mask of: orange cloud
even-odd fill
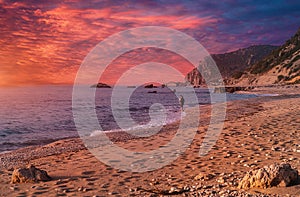
[[[157,13],[154,9],[151,13],[141,9],[135,9],[123,8],[122,5],[107,6],[102,8],[92,8],[82,9],[69,6],[63,3],[46,9],[16,2],[12,4],[5,4],[2,8],[6,10],[6,14],[0,19],[1,25],[0,29],[2,33],[0,37],[0,55],[1,69],[0,76],[1,80],[0,85],[12,85],[62,83],[73,83],[77,70],[84,58],[93,47],[108,36],[128,28],[149,25],[157,25],[169,27],[181,30],[198,28],[207,26],[218,21],[214,18],[210,17],[202,17],[186,14],[178,15],[170,13],[166,14]],[[120,65],[115,64],[108,73],[107,80],[112,82],[119,74]],[[124,60],[124,58],[121,60],[128,65],[132,65],[131,59]],[[180,7],[174,6],[174,9],[183,9]],[[166,58],[159,58],[162,60]]]
[[[115,84],[116,82],[122,75],[124,73],[130,69],[138,65],[149,62],[155,62],[162,63],[167,65],[171,68],[176,70],[180,73],[185,76],[188,72],[194,68],[193,65],[186,60],[182,57],[170,51],[165,50],[161,49],[151,48],[146,47],[144,48],[136,49],[128,52],[120,56],[112,62],[106,69],[99,80],[100,81],[105,82],[111,84]],[[143,70],[141,68],[137,71],[147,73],[152,69],[149,67]],[[136,81],[142,81],[139,79],[137,74],[137,79],[132,79],[133,84]],[[158,73],[164,73],[163,70],[157,70]],[[132,84],[125,84],[128,85],[134,85]],[[141,72],[141,76],[143,76],[142,74]]]

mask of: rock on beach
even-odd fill
[[[239,189],[260,188],[269,188],[275,186],[282,186],[284,187],[292,185],[298,181],[298,171],[290,166],[291,165],[287,163],[283,163],[281,164],[273,164],[269,166],[266,166],[260,169],[256,170],[252,170],[247,173],[244,177],[240,183],[238,187]]]
[[[11,183],[32,183],[42,181],[47,181],[51,180],[51,178],[46,171],[42,170],[39,169],[32,165],[30,165],[26,168],[19,168],[14,170],[12,174]]]

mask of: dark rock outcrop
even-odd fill
[[[152,84],[147,84],[149,85],[145,85],[144,88],[156,88],[158,87]]]
[[[112,87],[104,83],[97,83],[99,84],[92,85],[91,88],[110,88]]]
[[[225,87],[215,87],[214,89],[214,93],[233,93],[237,91],[248,91],[254,89],[254,86],[227,86]]]

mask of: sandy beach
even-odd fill
[[[252,93],[269,94],[279,94],[275,95],[228,102],[226,118],[223,129],[213,149],[205,156],[199,157],[199,149],[208,125],[208,116],[201,117],[199,128],[190,128],[197,130],[196,136],[187,150],[174,161],[165,167],[149,172],[130,172],[115,169],[103,163],[93,156],[85,147],[80,138],[65,139],[44,146],[34,147],[28,147],[0,155],[0,196],[161,196],[165,195],[186,196],[300,196],[300,185],[288,187],[278,187],[266,189],[251,189],[246,191],[237,189],[237,185],[247,171],[275,163],[288,162],[293,168],[300,169],[300,132],[300,113],[299,109],[300,103],[300,88],[293,87],[277,88],[253,89]],[[148,151],[154,149],[168,142],[175,134],[178,126],[174,124],[165,126],[157,135],[141,139],[133,139],[125,135],[108,134],[111,140],[119,146],[131,150]],[[41,169],[46,170],[53,180],[46,182],[18,184],[10,184],[13,168],[24,166],[28,164],[32,164]],[[210,105],[202,109],[204,114],[210,114]]]

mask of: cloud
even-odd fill
[[[113,1],[107,0],[99,1],[93,0],[88,2],[79,0],[57,1],[41,1],[37,0],[9,1],[1,0],[0,5],[0,60],[1,64],[0,73],[0,85],[17,84],[15,85],[30,84],[65,83],[73,83],[76,72],[84,58],[94,46],[109,36],[120,31],[136,27],[153,25],[169,27],[185,32],[196,39],[211,53],[222,53],[255,44],[281,44],[295,32],[299,25],[300,20],[298,16],[300,5],[299,1],[290,1],[286,2],[278,0],[270,2],[237,1],[229,0],[218,2],[214,2],[206,0],[200,1],[187,1],[183,0],[167,1],[160,0],[154,1],[123,1],[119,0]],[[109,72],[108,80],[118,75],[120,65],[116,64]],[[131,56],[128,60],[120,59],[130,65]],[[135,53],[134,58],[138,59],[142,57]],[[160,62],[165,58],[157,57]],[[181,61],[175,58],[176,61]]]

